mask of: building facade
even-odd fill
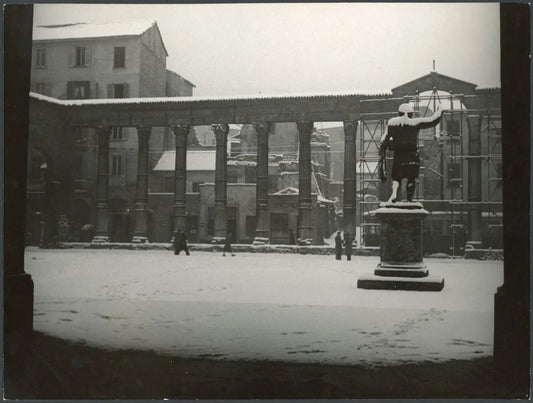
[[[150,21],[106,24],[70,24],[36,27],[33,32],[31,88],[33,92],[54,98],[72,100],[87,99],[166,97],[192,96],[194,84],[166,68],[167,51],[156,22]],[[109,140],[109,168],[110,238],[117,241],[129,241],[131,226],[130,210],[134,202],[137,173],[138,137],[135,128],[113,127]],[[81,227],[94,223],[96,208],[96,181],[98,140],[93,128],[76,128],[72,135],[76,137],[75,148],[77,159],[74,175],[76,216],[69,223],[69,240],[81,239]],[[28,166],[28,192],[29,196],[28,217],[35,217],[30,223],[31,242],[36,243],[40,237],[39,225],[44,203],[46,165],[47,157],[39,146],[30,139]],[[167,127],[153,129],[150,138],[150,165],[154,164],[165,149],[174,148],[174,139]]]

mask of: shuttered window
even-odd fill
[[[90,46],[73,46],[69,52],[69,67],[88,67],[90,64]]]
[[[114,68],[124,68],[125,66],[125,47],[114,47]]]
[[[38,48],[36,52],[36,68],[46,68],[46,48]]]
[[[110,98],[128,98],[129,96],[129,84],[127,83],[122,83],[118,84],[109,84],[108,86],[108,90],[107,97]]]
[[[90,98],[90,81],[71,81],[67,83],[67,95],[68,99],[86,99]]]

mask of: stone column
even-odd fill
[[[358,121],[346,121],[344,124],[345,144],[344,157],[344,184],[343,207],[344,233],[345,239],[348,234],[352,241],[355,237],[356,221],[356,136],[358,125]]]
[[[482,195],[481,190],[482,183],[481,170],[481,124],[482,116],[478,115],[469,115],[467,120],[468,124],[468,202],[476,203],[468,205],[468,213],[469,235],[468,240],[472,243],[474,247],[481,247],[481,213],[482,209],[480,204]]]
[[[269,243],[270,231],[270,217],[268,203],[268,155],[269,151],[268,142],[269,135],[271,128],[271,122],[260,122],[252,124],[257,134],[257,163],[256,186],[256,232],[253,244],[264,244]]]
[[[216,140],[216,155],[215,188],[215,202],[214,211],[215,215],[214,222],[214,234],[213,243],[224,243],[227,233],[227,215],[226,211],[227,207],[227,177],[226,172],[227,168],[227,137],[229,130],[229,124],[213,124],[211,127],[215,134]]]
[[[174,177],[175,181],[174,194],[174,232],[180,230],[184,232],[186,225],[186,169],[187,147],[187,139],[190,129],[190,125],[176,125],[172,127],[175,137],[175,170]]]
[[[148,201],[148,189],[149,167],[149,141],[151,130],[150,126],[137,126],[138,142],[137,178],[135,201],[135,225],[132,243],[144,243],[148,241],[147,234],[148,229],[147,226],[147,213],[146,209]]]
[[[311,151],[310,140],[314,122],[309,121],[296,122],[299,134],[299,186],[298,209],[298,244],[305,245],[311,245],[313,238],[312,213],[311,202]]]
[[[97,151],[98,155],[97,164],[97,187],[96,218],[95,235],[92,241],[94,243],[100,243],[109,242],[109,229],[108,206],[109,178],[109,138],[111,133],[112,127],[108,126],[100,126],[96,128],[97,142],[98,140]]]

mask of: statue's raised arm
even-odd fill
[[[434,127],[435,126],[441,121],[443,111],[440,105],[438,105],[435,112],[432,116],[426,117],[421,117],[412,119],[413,123],[417,126],[417,129],[420,130]]]

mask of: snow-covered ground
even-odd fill
[[[30,273],[35,284],[35,305],[34,328],[45,333],[106,348],[133,348],[181,356],[239,360],[272,360],[350,365],[354,364],[389,365],[422,361],[442,361],[492,355],[494,294],[503,281],[503,262],[425,259],[431,274],[445,277],[445,289],[440,292],[420,292],[365,290],[356,288],[357,276],[373,272],[380,258],[356,256],[352,261],[335,261],[333,256],[244,253],[223,257],[219,253],[197,252],[188,256],[176,256],[167,251],[89,250],[46,250],[27,248],[25,256],[25,271]]]

